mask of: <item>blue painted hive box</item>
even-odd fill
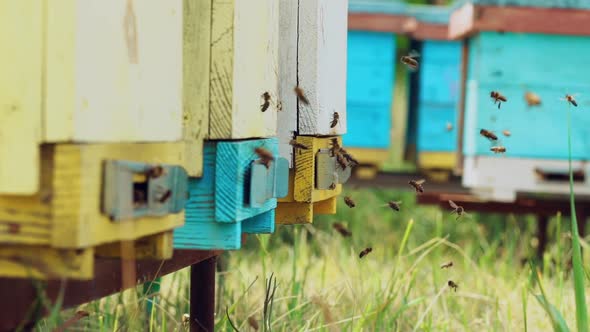
[[[185,225],[175,230],[174,237],[174,247],[181,249],[197,249],[206,250],[215,249],[229,250],[241,248],[241,233],[274,233],[275,209],[277,205],[277,198],[286,196],[288,188],[288,161],[278,156],[278,140],[273,138],[236,141],[206,141],[204,147],[204,161],[202,178],[189,178],[189,196],[185,209]],[[275,160],[266,167],[255,152],[255,148],[263,148],[273,153]]]
[[[395,67],[395,49],[396,37],[393,33],[358,31],[348,31],[347,77],[347,133],[343,138],[344,145],[353,148],[380,149],[387,149],[391,146],[390,136],[392,124],[391,117],[391,108],[393,100],[394,73]]]

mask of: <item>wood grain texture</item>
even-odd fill
[[[182,0],[175,0],[158,3],[151,3],[133,0],[125,1],[109,0],[98,3],[71,0],[55,2],[46,1],[45,34],[45,52],[43,56],[46,66],[44,74],[46,93],[44,101],[44,140],[48,142],[76,141],[80,142],[149,141],[174,141],[182,139]],[[95,51],[109,49],[108,53]]]
[[[57,249],[45,246],[11,245],[4,245],[0,247],[0,276],[5,277],[24,278],[29,279],[33,278],[40,279],[57,279],[62,278],[87,280],[93,278],[94,258],[94,249],[90,248],[74,250]]]
[[[309,147],[307,150],[302,150],[300,154],[295,154],[295,166],[293,192],[293,197],[294,201],[311,203],[337,196],[342,192],[342,185],[338,184],[335,189],[320,190],[315,188],[316,164],[315,165],[316,155],[320,148],[331,148],[331,137],[324,138],[307,136],[297,136],[297,142]],[[341,137],[337,137],[340,145],[342,143]]]
[[[347,16],[348,0],[339,1],[325,0],[300,0],[299,7],[298,77],[300,86],[305,92],[310,102],[309,106],[299,104],[298,121],[298,135],[334,135],[346,133],[346,74],[347,24]],[[340,115],[339,123],[333,128],[329,127],[335,111]]]
[[[269,234],[274,233],[275,227],[275,209],[274,209],[264,212],[242,221],[242,233],[259,234]]]
[[[188,149],[186,154],[187,164],[186,170],[190,176],[200,176],[202,172],[202,140],[208,137],[209,123],[209,107],[211,32],[211,0],[199,1],[183,0],[183,138],[187,145]]]
[[[239,1],[213,0],[212,9],[211,44],[211,76],[210,99],[211,99],[209,136],[213,139],[227,139],[276,136],[277,120],[276,105],[278,100],[279,14],[279,1],[271,0]],[[271,105],[265,112],[261,112],[262,95],[265,91],[271,95]]]
[[[590,11],[586,9],[529,7],[495,6],[482,6],[467,2],[450,16],[449,33],[451,39],[465,38],[477,32],[486,31],[494,31],[528,33],[537,33],[567,35],[590,35]]]
[[[39,168],[40,160],[38,143],[41,137],[41,113],[40,108],[42,100],[42,62],[39,56],[42,52],[42,27],[43,5],[29,1],[19,1],[1,0],[0,5],[0,50],[2,57],[0,64],[0,121],[0,194],[8,194],[31,195],[39,189]]]
[[[297,224],[304,224],[313,222],[313,212],[314,203],[285,202],[279,202],[275,212],[275,220],[276,224],[290,225]]]
[[[215,177],[215,220],[219,222],[235,222],[243,220],[273,209],[276,207],[276,198],[269,199],[262,206],[254,208],[249,205],[250,172],[252,161],[260,159],[254,151],[257,148],[262,148],[269,151],[278,157],[278,146],[276,137],[268,139],[262,139],[241,141],[233,142],[229,141],[217,143]]]
[[[298,51],[297,47],[298,31],[298,14],[299,0],[279,0],[279,31],[280,35],[279,42],[279,71],[278,94],[282,109],[277,116],[277,134],[279,141],[279,152],[280,156],[288,160],[290,169],[293,165],[293,148],[289,143],[294,137],[297,131],[298,101],[293,89],[298,83],[297,75],[298,65],[297,59]]]
[[[133,241],[134,258],[139,260],[150,259],[170,259],[173,254],[173,231],[167,231],[161,233],[143,237]],[[118,242],[105,244],[95,247],[95,255],[98,257],[105,257],[118,258],[122,257],[121,248],[121,243]]]
[[[403,25],[408,21],[408,17],[404,15],[396,15],[377,13],[356,13],[348,12],[348,30],[363,31],[385,32],[398,33],[405,33],[406,31]]]

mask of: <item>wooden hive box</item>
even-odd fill
[[[312,221],[314,213],[335,213],[336,199],[340,189],[332,190],[321,190],[321,195],[313,194],[316,190],[315,156],[321,148],[326,148],[333,136],[346,133],[346,106],[344,97],[346,93],[346,22],[348,1],[302,0],[298,1],[281,1],[279,6],[280,20],[279,58],[281,79],[279,83],[279,93],[282,109],[278,114],[278,126],[279,149],[281,156],[288,160],[291,168],[289,175],[289,194],[281,199],[276,212],[276,223],[307,223]],[[309,150],[294,149],[289,143],[293,139],[308,146]],[[293,93],[295,86],[299,86],[309,103],[305,103]],[[331,126],[336,112],[338,117],[337,124]]]
[[[574,190],[579,194],[590,194],[589,166],[585,162],[590,156],[589,134],[590,116],[584,109],[590,104],[580,95],[577,108],[568,106],[567,102],[560,99],[567,93],[572,94],[590,88],[587,80],[589,67],[585,56],[570,56],[564,65],[555,62],[566,54],[584,54],[590,51],[590,29],[586,23],[590,18],[590,6],[584,2],[551,1],[543,4],[546,8],[530,7],[533,3],[525,1],[477,1],[464,3],[451,17],[450,32],[452,38],[466,38],[468,50],[464,116],[464,141],[462,146],[463,164],[463,184],[497,200],[513,201],[517,192],[548,193],[569,193],[568,183],[567,112],[571,112],[572,155],[573,167],[577,172]],[[507,152],[503,155],[495,155],[490,150],[491,144],[478,133],[481,128],[497,132],[500,142],[495,144],[506,146]],[[509,99],[499,110],[490,97],[490,91],[499,91]],[[533,92],[542,99],[539,106],[529,106],[525,99],[525,92]],[[511,136],[506,138],[502,134],[502,130],[510,130]],[[558,21],[564,24],[546,24],[550,21]],[[506,3],[512,5],[508,7],[497,7]]]
[[[411,75],[410,108],[411,117],[416,123],[408,126],[415,131],[417,163],[419,169],[428,173],[431,179],[446,179],[455,167],[458,136],[457,110],[459,106],[460,94],[461,60],[461,43],[457,41],[451,41],[448,37],[448,22],[451,11],[450,7],[430,6],[408,6],[407,11],[415,24],[411,37],[416,49],[419,53],[419,70]]]
[[[240,249],[242,233],[274,233],[275,209],[277,205],[277,198],[286,196],[288,187],[288,161],[278,156],[278,142],[276,138],[267,138],[235,141],[209,141],[205,143],[204,154],[204,170],[202,178],[190,178],[189,183],[190,196],[186,206],[186,224],[174,232],[174,247],[182,249],[221,249],[225,250]],[[255,152],[255,148],[263,148],[271,152],[275,157],[275,161],[271,162],[268,168],[263,165]]]
[[[1,1],[0,6],[0,33],[2,57],[0,64],[0,134],[2,142],[0,146],[0,193],[24,194],[31,195],[39,190],[40,144],[66,142],[157,142],[176,141],[182,139],[182,0],[176,0],[154,3],[132,0],[122,1],[108,0],[94,3],[82,1],[52,1],[42,5],[35,1]]]

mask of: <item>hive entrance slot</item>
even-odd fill
[[[535,168],[535,172],[543,181],[550,182],[569,182],[569,171]],[[573,170],[573,182],[585,182],[585,172],[582,168],[577,170]]]
[[[133,204],[135,209],[140,208],[147,207],[148,203],[148,177],[144,174],[133,174]]]

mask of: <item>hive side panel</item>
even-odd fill
[[[186,170],[190,176],[202,176],[202,140],[208,136],[209,118],[210,57],[211,29],[211,0],[200,1],[183,0],[183,33],[184,37],[183,50],[183,138],[187,143],[188,150],[186,154],[187,164]]]
[[[279,30],[280,34],[279,43],[279,84],[278,88],[279,100],[282,108],[278,113],[277,129],[279,142],[279,150],[280,156],[288,160],[291,168],[293,164],[293,149],[289,142],[294,136],[297,129],[297,98],[294,92],[294,88],[297,84],[297,75],[298,65],[297,61],[298,13],[299,0],[280,0],[279,5]]]
[[[0,122],[0,194],[33,194],[39,189],[39,169],[40,161],[38,144],[41,137],[42,69],[42,39],[43,5],[30,1],[15,1],[5,0],[0,2],[0,51],[2,55],[0,65]]]
[[[309,93],[310,105],[299,108],[299,134],[306,135],[330,135],[346,133],[346,60],[347,38],[347,17],[348,1],[310,0],[301,0],[299,8],[299,58],[299,83]],[[331,122],[336,111],[339,115],[339,123],[332,127]]]

